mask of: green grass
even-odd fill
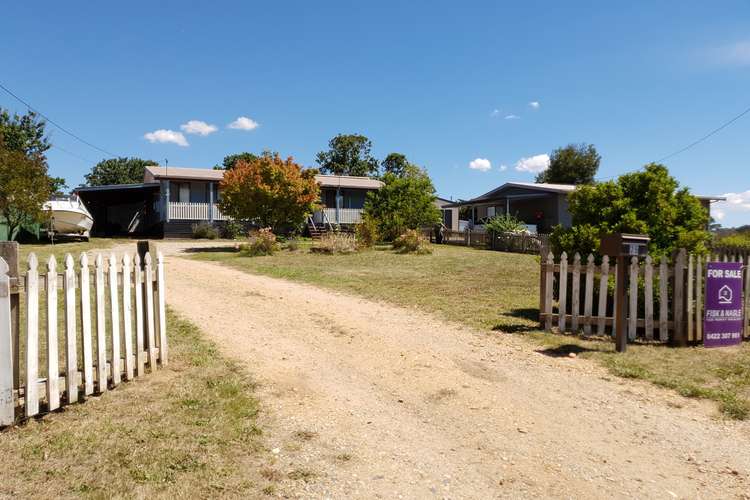
[[[77,262],[81,253],[95,249],[106,249],[122,243],[132,243],[134,253],[136,244],[136,240],[104,238],[92,238],[87,242],[71,242],[57,243],[53,245],[48,243],[32,244],[24,244],[20,245],[19,265],[22,271],[26,269],[26,264],[29,253],[35,253],[40,264],[40,269],[45,266],[50,256],[55,255],[58,264],[58,268],[62,268],[65,256],[69,252]]]
[[[432,247],[433,253],[429,255],[397,254],[384,245],[373,250],[345,255],[320,255],[309,252],[309,242],[303,242],[297,252],[280,251],[271,256],[255,257],[244,257],[235,252],[197,249],[196,258],[221,262],[245,271],[351,292],[369,298],[386,301],[408,307],[414,307],[483,329],[496,329],[506,331],[529,331],[537,328],[539,266],[535,256],[494,252],[444,245]]]
[[[212,249],[196,253],[195,258],[219,262],[249,272],[308,283],[332,289],[345,291],[407,307],[412,307],[486,331],[522,334],[552,355],[566,356],[572,352],[600,363],[616,376],[646,380],[689,397],[717,400],[721,412],[730,418],[743,419],[750,417],[750,342],[736,348],[706,349],[701,347],[675,348],[659,345],[631,345],[626,354],[616,354],[609,339],[590,340],[568,335],[545,334],[539,330],[538,317],[539,260],[536,256],[495,252],[448,245],[434,246],[431,255],[401,255],[382,246],[370,251],[346,255],[323,255],[310,253],[308,241],[296,252],[282,251],[272,256],[246,257],[235,252]]]
[[[170,366],[81,404],[68,406],[65,410],[8,430],[0,434],[0,452],[4,457],[3,471],[0,475],[0,497],[61,497],[79,495],[98,498],[163,496],[201,498],[219,496],[258,496],[269,483],[258,474],[264,455],[260,442],[260,431],[256,424],[258,404],[253,394],[254,386],[240,367],[220,356],[214,344],[208,342],[194,325],[178,317],[170,311],[168,317],[170,344]]]

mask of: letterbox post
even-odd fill
[[[629,302],[624,299],[629,286],[626,266],[628,261],[627,257],[644,257],[647,253],[647,244],[651,239],[646,235],[616,233],[603,236],[600,243],[600,254],[616,258],[617,266],[617,287],[615,291],[617,308],[614,312],[614,327],[616,352],[625,352],[627,348],[627,335],[626,326],[628,313],[637,315],[637,311],[627,311]]]

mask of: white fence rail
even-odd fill
[[[317,211],[313,214],[313,220],[316,224],[321,223],[327,223],[330,221],[331,224],[355,224],[361,222],[362,209],[343,208],[338,210],[334,208],[324,208],[324,209]]]
[[[227,220],[228,217],[222,214],[217,204],[181,202],[169,202],[168,205],[169,220],[193,220],[206,221],[211,220],[210,214],[210,210],[213,210],[213,220]]]
[[[160,365],[167,365],[164,258],[158,251],[155,267],[150,254],[146,252],[142,262],[139,254],[118,257],[111,253],[107,259],[98,254],[92,268],[85,252],[76,263],[68,253],[60,270],[54,255],[42,266],[34,253],[29,255],[25,275],[10,267],[4,258],[0,257],[0,426],[12,425],[21,417],[32,417],[43,411],[53,411],[62,405],[75,403],[95,393],[101,393],[118,386],[122,381],[145,375],[145,366],[152,372]],[[17,251],[8,260],[14,265],[17,261]],[[45,326],[40,336],[40,325]],[[24,316],[25,322],[18,321]]]

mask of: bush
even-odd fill
[[[488,232],[492,232],[497,234],[508,233],[521,233],[526,231],[526,226],[524,222],[514,216],[507,214],[497,215],[491,218],[485,223],[485,227]]]
[[[251,256],[255,256],[272,255],[278,248],[278,244],[276,240],[276,235],[272,232],[270,228],[265,228],[257,231],[252,231],[249,236],[249,243],[245,244],[240,247],[241,251],[246,255]]]
[[[211,225],[206,223],[201,223],[192,225],[192,237],[195,239],[216,239],[219,237],[219,233],[217,229]]]
[[[297,251],[299,248],[299,240],[296,238],[289,238],[286,243],[285,248],[290,251]]]
[[[356,240],[354,235],[350,233],[334,232],[330,232],[321,236],[321,238],[315,242],[311,248],[311,252],[326,254],[348,254],[356,252],[357,250]]]
[[[394,240],[393,245],[393,249],[400,253],[431,254],[432,250],[426,237],[419,230],[407,230]]]
[[[598,256],[598,250],[601,237],[600,233],[600,229],[588,224],[583,224],[569,228],[565,228],[559,225],[555,227],[550,235],[549,241],[554,254],[558,255],[564,251],[571,257],[578,251],[582,256],[587,256],[590,252]]]
[[[713,248],[718,248],[729,249],[735,251],[745,251],[750,250],[750,235],[746,233],[737,233],[718,238],[713,243]]]
[[[379,239],[378,223],[372,216],[366,215],[362,218],[361,223],[357,224],[355,231],[356,241],[359,248],[371,248]]]
[[[235,220],[227,220],[221,231],[223,238],[230,239],[237,239],[244,234],[245,228],[243,224]]]

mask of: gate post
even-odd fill
[[[19,244],[13,240],[6,242],[0,242],[0,258],[4,259],[9,267],[8,274],[10,278],[10,310],[11,332],[12,351],[13,359],[17,361],[13,364],[13,388],[17,390],[20,386],[19,363],[18,363],[20,352],[19,348],[20,332],[20,296],[18,292],[19,276],[20,276],[18,259],[19,251]]]

